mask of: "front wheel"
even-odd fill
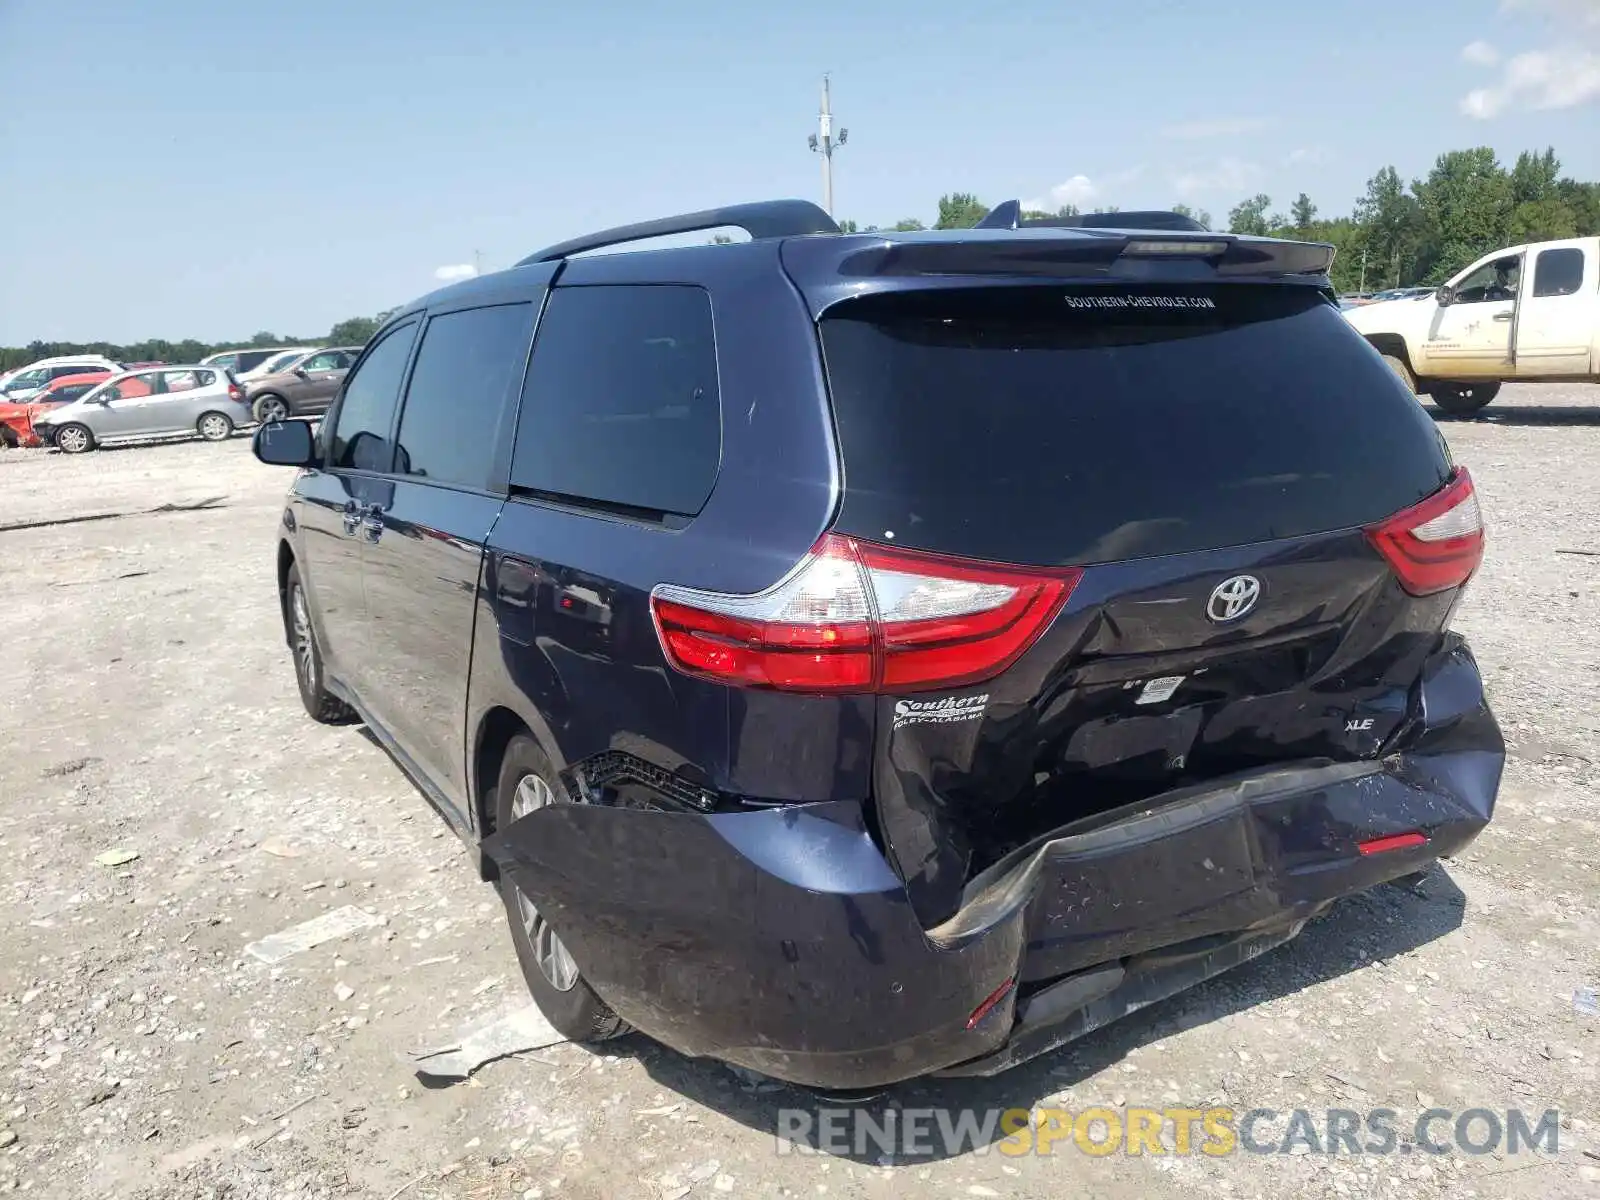
[[[1434,402],[1442,411],[1451,416],[1468,416],[1482,409],[1494,399],[1501,386],[1499,382],[1478,383],[1436,382],[1430,385],[1428,390]]]
[[[254,402],[254,414],[258,422],[262,424],[289,419],[290,412],[286,401],[280,395],[268,394],[260,397]]]
[[[583,978],[569,951],[528,897],[502,871],[499,886],[514,945],[527,986],[539,1009],[557,1032],[576,1043],[600,1041],[626,1034],[631,1028],[604,1003]],[[503,829],[543,807],[571,801],[543,752],[531,737],[520,734],[511,741],[502,762],[495,793],[496,829]]]
[[[80,424],[68,424],[57,430],[54,437],[54,443],[59,450],[67,454],[77,454],[92,449],[95,443],[93,436],[88,428]]]
[[[287,574],[284,598],[286,627],[293,655],[298,688],[304,707],[313,720],[325,724],[347,723],[356,716],[352,709],[326,689],[321,651],[305,592],[297,565],[291,565]]]
[[[216,442],[227,439],[234,430],[233,422],[225,415],[215,412],[202,414],[197,423],[197,431],[204,440]]]

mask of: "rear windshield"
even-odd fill
[[[837,529],[857,536],[951,554],[1026,564],[1094,563],[1244,544],[1363,525],[1406,507],[1441,486],[1449,472],[1447,450],[1430,417],[1331,304],[1306,288],[1238,284],[1207,287],[1125,290],[1024,287],[902,293],[847,302],[821,321],[821,336],[843,458],[845,485]]]

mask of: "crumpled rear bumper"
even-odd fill
[[[975,879],[957,916],[934,930],[920,928],[902,887],[869,836],[860,804],[841,802],[710,815],[577,805],[541,809],[486,840],[484,848],[549,917],[598,993],[634,1026],[686,1054],[712,1056],[797,1083],[838,1088],[876,1086],[928,1073],[989,1075],[1280,945],[1327,904],[1461,851],[1490,820],[1505,750],[1469,651],[1453,638],[1431,662],[1401,751],[1372,762],[1296,764],[1158,798],[1159,807],[1083,833],[1042,838]],[[1405,833],[1422,833],[1424,844],[1363,854],[1361,843]],[[1010,979],[1018,983],[978,1021],[969,1016]]]

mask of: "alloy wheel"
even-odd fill
[[[518,887],[515,894],[523,931],[533,951],[536,963],[547,981],[558,991],[569,992],[578,981],[579,974],[576,964],[560,939],[528,898]],[[524,776],[517,784],[512,803],[512,819],[516,820],[554,803],[554,797],[548,784],[539,775],[530,773]]]
[[[208,414],[202,418],[199,425],[199,431],[206,440],[221,440],[227,437],[230,427],[225,418],[217,414]]]
[[[315,645],[309,614],[302,589],[297,586],[291,590],[290,601],[293,645],[296,669],[303,687],[309,692],[315,692],[318,685]]]
[[[80,428],[76,426],[68,426],[57,432],[55,440],[58,448],[67,453],[78,453],[88,448],[88,435]]]
[[[280,398],[272,397],[262,401],[259,406],[258,419],[262,424],[288,419],[289,413],[286,405]]]

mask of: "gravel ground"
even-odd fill
[[[1456,623],[1474,643],[1513,750],[1495,822],[1466,856],[1412,888],[1386,887],[1338,906],[1284,949],[996,1080],[908,1085],[868,1108],[1085,1106],[1396,1109],[1404,1132],[1419,1108],[1561,1110],[1556,1156],[1456,1153],[1086,1156],[1066,1143],[1053,1157],[980,1152],[910,1155],[779,1153],[779,1112],[817,1101],[630,1036],[598,1054],[567,1044],[489,1064],[463,1085],[422,1087],[403,1056],[522,1003],[522,988],[496,899],[423,800],[359,728],[319,728],[302,715],[276,617],[270,546],[287,475],[255,464],[244,440],[126,448],[70,458],[39,450],[0,453],[0,687],[11,729],[0,778],[0,1189],[74,1198],[707,1196],[1496,1197],[1600,1196],[1600,1022],[1573,995],[1600,984],[1600,704],[1600,388],[1517,387],[1476,421],[1441,424],[1458,457],[1472,467],[1492,529],[1490,557]],[[253,940],[349,904],[374,916],[374,926],[267,966],[243,952]]]

